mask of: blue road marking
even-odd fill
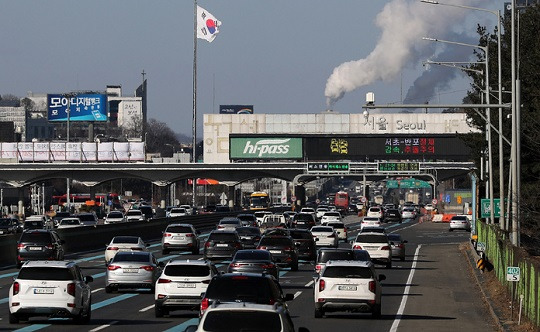
[[[193,318],[188,320],[183,323],[166,330],[163,332],[183,332],[188,326],[193,325],[198,325],[198,318]]]
[[[50,324],[35,324],[19,329],[18,329],[14,331],[21,332],[30,332],[39,330],[51,326]]]
[[[123,294],[106,300],[93,304],[92,303],[91,309],[94,310],[98,309],[123,300],[139,295],[140,294],[134,293],[126,293],[128,294]]]

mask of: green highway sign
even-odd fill
[[[348,162],[309,162],[308,165],[308,173],[349,173],[350,165]]]
[[[490,218],[491,214],[490,207],[490,199],[481,199],[481,218]],[[494,212],[494,217],[496,218],[500,218],[500,199],[493,199],[495,207]]]
[[[419,172],[419,162],[378,162],[378,171],[381,172],[404,173],[417,172]]]
[[[518,267],[507,267],[507,281],[520,281],[520,268]]]

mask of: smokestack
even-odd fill
[[[399,0],[393,0],[385,6],[375,19],[375,23],[382,31],[381,37],[374,49],[366,58],[358,60],[346,62],[335,68],[327,81],[325,92],[328,106],[332,106],[347,93],[379,80],[388,81],[395,79],[405,66],[413,66],[433,55],[434,44],[420,39],[426,36],[448,39],[453,35],[452,28],[463,23],[467,15],[471,14],[472,10],[431,5],[417,1]],[[470,6],[485,5],[485,1],[479,0],[457,0],[452,3]],[[471,55],[473,50],[469,48],[469,52]],[[460,61],[458,60],[448,59],[448,61]]]

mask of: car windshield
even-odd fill
[[[314,232],[327,232],[331,233],[333,232],[333,228],[331,227],[313,227],[311,230],[312,234]]]
[[[204,331],[220,332],[239,331],[254,331],[277,332],[282,331],[281,326],[281,320],[279,314],[275,312],[265,311],[254,311],[247,308],[245,311],[234,310],[228,311],[222,310],[210,311],[206,316],[203,326]]]
[[[117,236],[119,237],[114,237],[112,243],[125,243],[136,244],[139,242],[139,238],[137,237],[121,236]]]
[[[259,250],[261,251],[240,251],[236,253],[233,260],[270,260],[270,254],[268,251],[264,250]]]
[[[171,209],[170,213],[186,213],[185,209],[181,208],[174,208],[176,209]]]
[[[237,225],[241,222],[238,220],[221,220],[220,223],[222,225]]]
[[[330,226],[334,228],[343,228],[345,227],[343,223],[328,223],[328,226]]]
[[[204,277],[210,275],[210,271],[209,266],[205,265],[177,265],[174,264],[170,265],[166,265],[164,273],[169,276],[196,277]]]
[[[237,300],[243,300],[247,302],[252,302],[264,304],[268,304],[268,299],[274,298],[268,279],[261,277],[251,277],[240,275],[236,276],[213,279],[209,285],[206,293],[206,297],[212,299],[220,300],[224,302],[234,302]]]
[[[290,238],[274,237],[263,237],[260,242],[259,245],[276,246],[294,246]]]
[[[48,280],[63,281],[72,280],[76,279],[72,274],[70,269],[64,268],[40,267],[26,267],[21,269],[17,278],[27,280]]]
[[[328,216],[335,217],[340,217],[340,214],[337,212],[328,212],[323,215],[326,217],[330,217]]]
[[[185,226],[169,226],[168,228],[167,226],[166,232],[175,233],[193,233],[191,227]]]
[[[140,211],[128,211],[127,214],[129,216],[141,215],[143,213]]]
[[[73,219],[63,219],[60,223],[60,225],[78,225],[80,223],[79,220]]]
[[[313,238],[312,234],[308,232],[304,232],[300,231],[290,230],[291,237],[295,239],[311,239]]]
[[[365,243],[388,243],[388,238],[386,235],[382,234],[359,234],[357,237],[356,242]]]
[[[94,215],[90,214],[85,214],[81,215],[76,216],[82,221],[95,221],[95,219]]]
[[[121,212],[111,212],[110,214],[109,212],[108,218],[122,218],[123,216]]]
[[[7,219],[0,219],[0,226],[8,226],[10,225],[10,221]]]
[[[243,221],[254,221],[256,219],[255,215],[238,215],[237,218]]]
[[[51,236],[49,233],[45,232],[25,232],[27,233],[23,233],[21,237],[20,242],[31,243],[51,243]]]
[[[401,242],[401,236],[397,234],[389,234],[388,237],[389,241],[397,242]]]
[[[213,232],[215,233],[211,233],[208,239],[210,241],[236,241],[237,239],[237,237],[235,233],[225,233]]]
[[[319,253],[319,256],[317,262],[322,263],[326,263],[327,261],[334,260],[353,260],[353,256],[352,251],[348,250],[350,251],[323,251]]]
[[[116,263],[121,262],[135,262],[146,263],[150,261],[150,254],[146,253],[142,253],[122,252],[118,252],[114,257],[112,261]]]
[[[373,277],[371,269],[365,267],[349,266],[327,266],[323,273],[322,277],[337,278],[362,278],[364,279]]]
[[[260,231],[258,228],[252,227],[243,227],[241,228],[237,228],[237,230],[236,230],[239,235],[260,235]]]

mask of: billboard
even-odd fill
[[[63,122],[68,121],[68,111],[67,113],[68,97],[70,106],[69,119],[71,121],[107,121],[107,96],[103,94],[81,94],[69,97],[61,94],[47,94],[48,116],[48,121]]]
[[[410,135],[389,134],[385,135],[335,135],[331,136],[304,135],[304,147],[306,160],[351,160],[356,161],[393,160],[442,160],[465,161],[470,160],[470,150],[460,138],[455,135],[436,135],[422,134]]]
[[[254,159],[258,160],[267,159],[291,159],[295,160],[302,159],[303,155],[303,149],[302,138],[282,137],[230,137],[229,144],[230,159],[240,159],[244,160],[249,159]]]
[[[138,100],[122,100],[119,104],[118,109],[119,107],[118,114],[118,127],[130,126],[138,123],[142,124],[143,115],[142,110],[142,101],[139,97]]]
[[[252,114],[254,113],[254,109],[253,105],[220,105],[220,114]]]

